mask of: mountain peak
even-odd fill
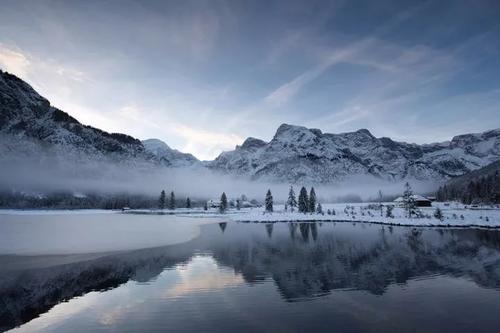
[[[158,139],[149,139],[141,141],[146,150],[168,166],[178,167],[182,167],[194,165],[199,163],[198,159],[192,155],[187,153],[183,153],[177,150],[170,147],[164,142]]]
[[[302,133],[307,134],[312,134],[318,136],[322,135],[322,134],[321,130],[317,129],[310,129],[303,126],[294,125],[286,124],[284,123],[279,126],[275,134],[274,138],[282,137],[287,135],[302,134]]]
[[[163,141],[158,139],[152,138],[151,139],[141,140],[142,144],[149,150],[153,151],[154,150],[173,150]]]
[[[291,131],[289,130],[306,129],[305,127],[293,125],[282,123],[278,128],[275,134],[275,136],[279,136],[286,132]]]
[[[240,147],[245,149],[252,148],[258,148],[263,146],[266,145],[266,142],[262,140],[252,137],[248,137],[243,143]]]
[[[362,128],[363,129],[359,129],[355,132],[357,133],[372,137],[374,137],[368,129]]]

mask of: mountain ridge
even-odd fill
[[[500,128],[478,133],[463,134],[455,136],[449,141],[426,144],[399,142],[386,137],[377,138],[366,129],[336,134],[324,133],[318,129],[311,129],[301,126],[282,124],[268,143],[251,137],[234,150],[224,152],[208,165],[214,170],[240,175],[247,175],[254,179],[277,179],[288,182],[297,182],[328,183],[345,179],[352,176],[369,175],[388,180],[416,179],[421,180],[442,180],[463,174],[500,159]]]
[[[41,96],[27,83],[16,76],[0,70],[0,153],[4,156],[16,155],[43,158],[49,155],[63,161],[111,161],[130,166],[205,167],[215,172],[253,179],[280,182],[332,183],[354,177],[366,175],[391,181],[409,179],[441,181],[467,173],[500,159],[500,129],[454,136],[450,141],[426,144],[399,142],[387,137],[377,138],[367,129],[336,134],[323,132],[319,129],[287,124],[280,125],[272,139],[268,142],[250,136],[233,150],[224,152],[212,161],[200,161],[193,156],[171,148],[165,143],[157,139],[140,140],[126,134],[106,132],[88,125],[84,125],[67,113],[52,106],[48,100]]]
[[[198,161],[193,157],[169,148],[168,158],[175,158],[172,161],[168,159],[166,154],[159,156],[148,150],[140,140],[126,134],[118,133],[110,133],[88,125],[84,125],[67,113],[55,107],[51,106],[49,101],[40,95],[28,84],[16,76],[0,70],[0,135],[2,135],[2,144],[0,150],[3,154],[14,153],[19,156],[31,156],[48,154],[61,158],[68,157],[72,159],[108,161],[129,164],[135,164],[175,166],[180,159],[184,159],[183,167],[190,162],[197,163]]]

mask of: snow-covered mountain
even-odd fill
[[[420,145],[393,141],[389,138],[376,138],[366,129],[348,133],[334,134],[323,133],[319,130],[284,124],[280,126],[272,140],[267,142],[251,137],[233,151],[223,153],[213,161],[200,163],[194,156],[171,149],[168,145],[157,139],[141,141],[125,134],[109,133],[80,123],[68,114],[50,105],[49,101],[41,96],[24,81],[11,74],[0,71],[0,156],[12,160],[12,156],[28,157],[37,161],[49,158],[57,160],[61,164],[108,161],[134,167],[162,166],[183,168],[189,166],[206,167],[216,172],[278,182],[329,183],[355,176],[367,175],[389,180],[413,179],[424,180],[442,180],[467,173],[500,159],[500,128],[482,133],[456,136],[448,142]]]
[[[369,175],[388,180],[414,179],[423,180],[440,180],[459,175],[484,166],[500,158],[500,129],[493,130],[477,134],[468,134],[457,136],[448,142],[420,145],[394,141],[387,137],[375,138],[366,128],[353,132],[337,134],[322,133],[321,130],[283,124],[278,129],[272,140],[268,142],[249,137],[241,146],[236,146],[235,150],[223,153],[208,165],[209,167],[220,172],[248,176],[254,179],[276,180],[290,182],[326,183],[345,179],[352,176]]]
[[[163,149],[151,151],[149,144],[146,148],[141,141],[128,135],[117,133],[110,133],[82,124],[65,112],[51,106],[48,100],[41,96],[27,83],[13,75],[0,70],[0,153],[4,156],[28,157],[42,159],[50,157],[62,162],[69,161],[108,161],[129,165],[145,165],[185,166],[199,161],[192,156],[175,151],[164,145]]]
[[[200,161],[191,154],[181,152],[175,149],[170,148],[166,143],[160,140],[156,139],[150,139],[146,140],[143,140],[142,143],[146,150],[154,155],[159,161],[168,166],[179,167],[187,167],[200,164]]]

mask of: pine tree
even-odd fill
[[[189,197],[187,197],[186,202],[186,208],[191,208],[191,201]]]
[[[159,198],[159,205],[158,203],[159,209],[163,210],[165,208],[166,200],[166,194],[164,190],[162,190]]]
[[[266,212],[273,212],[273,197],[269,188],[266,194],[265,201],[265,208]]]
[[[316,196],[315,192],[314,187],[311,187],[309,198],[309,202],[308,209],[309,212],[314,213],[316,209]]]
[[[175,195],[173,191],[170,194],[169,205],[169,209],[174,210],[175,208]]]
[[[386,208],[386,217],[389,218],[393,218],[394,216],[393,217],[392,213],[394,206],[390,205],[389,204]]]
[[[294,207],[297,207],[297,203],[293,186],[290,186],[289,195],[288,194],[288,199],[287,203],[290,208],[291,213],[292,212],[294,211]]]
[[[403,202],[404,208],[407,213],[407,217],[411,218],[413,214],[416,214],[416,205],[411,186],[408,182],[406,182],[405,187],[405,189],[403,195]]]
[[[323,214],[323,212],[322,207],[320,203],[318,203],[317,206],[316,213],[319,214]]]
[[[219,211],[222,213],[223,213],[227,210],[228,204],[227,197],[224,191],[221,196],[220,201]]]
[[[442,212],[440,208],[438,207],[437,207],[434,213],[434,217],[437,219],[441,220],[442,221],[444,217]]]
[[[308,211],[309,203],[307,191],[305,188],[306,187],[302,187],[299,194],[298,201],[298,208],[299,212],[305,213]]]
[[[378,193],[378,203],[380,211],[380,216],[383,216],[383,208],[382,201],[383,195],[381,190],[379,190]]]

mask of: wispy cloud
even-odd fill
[[[282,85],[265,97],[265,101],[276,107],[282,106],[287,103],[306,85],[316,79],[323,74],[333,66],[343,62],[350,62],[355,63],[358,53],[369,50],[377,39],[398,26],[399,24],[412,17],[422,9],[426,4],[425,2],[421,4],[399,13],[380,26],[370,35],[352,42],[345,47],[328,52],[326,56],[321,59],[320,63],[308,69],[288,82]],[[372,63],[368,60],[364,60],[364,64],[378,65],[378,63]],[[290,40],[292,41],[297,38],[297,35],[291,35]],[[390,66],[385,66],[386,69],[390,69]]]
[[[221,151],[234,149],[235,145],[242,143],[244,139],[237,134],[229,133],[225,133],[221,131],[209,131],[204,129],[196,128],[180,124],[175,124],[173,127],[173,132],[185,139],[185,144],[182,151],[190,152],[202,159],[208,159],[212,158]]]
[[[357,42],[343,49],[333,52],[329,55],[320,63],[314,67],[307,70],[288,82],[282,85],[265,97],[265,102],[273,106],[278,107],[282,106],[287,103],[306,85],[317,78],[334,65],[343,62],[348,62],[349,58],[353,56],[363,48],[367,46],[371,41],[370,39],[366,39],[359,42]]]
[[[30,62],[26,56],[21,52],[12,48],[10,48],[0,42],[0,65],[3,69],[7,71],[15,74],[22,78],[26,78],[30,66]]]

